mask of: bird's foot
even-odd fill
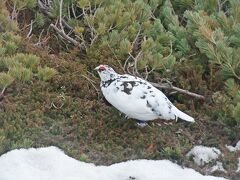
[[[145,121],[139,120],[137,120],[137,125],[142,128],[148,125]]]

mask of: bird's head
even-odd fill
[[[100,65],[94,69],[98,72],[98,73],[101,79],[101,81],[108,81],[108,80],[116,78],[117,74],[110,66],[106,65]]]

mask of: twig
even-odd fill
[[[4,91],[5,93],[6,87],[4,87],[1,92],[0,96],[3,95]]]
[[[75,14],[75,9],[73,4],[71,4],[71,8],[74,18],[77,19],[76,12]]]
[[[146,65],[145,70],[146,75],[145,76],[145,80],[147,80],[149,75],[150,74],[155,70],[154,66],[149,72],[147,69],[148,67]]]
[[[131,53],[128,53],[130,57],[134,60],[134,71],[135,71],[134,75],[136,75],[142,77],[138,71],[137,66],[138,59],[142,53],[142,51],[140,51],[135,58]]]
[[[15,20],[17,17],[17,13],[18,15],[16,8],[16,4],[14,3],[13,9],[11,15],[11,20]]]
[[[90,44],[91,46],[98,37],[98,34],[95,28],[94,27],[94,23],[92,26],[89,20],[90,15],[92,15],[91,6],[89,5],[90,14],[88,18],[88,15],[86,13],[84,8],[82,8],[82,11],[87,23],[89,28],[90,28],[91,38],[90,37],[91,42]],[[95,19],[96,13],[98,11],[95,11],[93,15],[93,19]]]
[[[128,68],[126,68],[126,67],[131,56],[127,56],[129,57],[125,60],[123,68],[125,73],[125,68],[129,74],[130,74],[128,70]]]
[[[50,8],[46,5],[46,1],[44,5],[43,2],[40,0],[38,0],[38,7],[40,10],[41,11],[50,18],[53,19],[51,17],[51,13],[49,11]],[[59,23],[61,22],[62,24],[63,25],[67,28],[71,30],[73,29],[61,16],[61,21]],[[50,3],[49,1],[48,4]],[[61,9],[60,10],[61,12]]]
[[[63,0],[61,0],[59,6],[59,24],[61,28],[61,29],[64,33],[64,29],[62,23],[62,10]]]
[[[38,42],[33,45],[38,46],[40,46],[38,47],[44,46],[47,42],[49,40],[50,36],[45,35],[47,36],[44,37],[42,38],[43,35],[44,31],[44,30],[43,28],[41,32],[40,33],[40,34],[38,38]],[[41,41],[41,37],[42,39]]]
[[[141,32],[141,27],[140,27],[138,32],[133,42],[132,43],[133,48],[138,39]]]
[[[31,20],[30,27],[30,29],[27,35],[27,38],[30,38],[32,32],[33,26],[33,22],[35,21]]]
[[[160,83],[148,82],[150,83],[154,86],[158,88],[165,89],[174,90],[183,94],[185,94],[196,98],[199,99],[205,100],[205,97],[201,95],[191,92],[187,90],[182,89],[168,84],[164,84]]]
[[[223,6],[227,1],[228,0],[224,0],[221,4],[220,0],[218,0],[218,11],[220,12],[222,10]]]
[[[99,91],[94,84],[95,82],[86,76],[84,75],[80,75],[89,81],[92,86],[93,86],[97,93],[99,99],[100,96]]]
[[[113,50],[108,42],[107,43],[107,44],[110,50],[118,62],[120,66],[124,73],[126,73],[125,69],[122,65],[120,61],[118,60],[117,56]]]
[[[64,33],[66,32],[59,30],[61,29],[57,28],[57,26],[53,24],[50,24],[50,28],[51,26],[57,33],[70,42],[76,46],[82,47],[81,46],[81,44],[77,41],[69,36]]]
[[[41,0],[38,0],[38,7],[40,10],[41,11],[48,16],[51,17],[51,13],[49,12],[49,8],[44,4],[43,3]]]

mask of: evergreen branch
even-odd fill
[[[194,97],[198,99],[205,100],[205,97],[201,95],[191,92],[187,90],[182,89],[171,85],[168,83],[158,83],[150,82],[151,84],[157,88],[172,90],[174,90],[183,94],[184,94]]]
[[[50,8],[40,0],[38,0],[38,7],[42,13],[46,15],[47,16],[52,19],[51,14],[49,11]],[[64,26],[65,27],[71,30],[73,30],[73,28],[62,18],[61,17],[61,22]],[[49,2],[48,3],[49,5]]]

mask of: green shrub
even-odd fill
[[[23,82],[27,82],[31,80],[32,76],[32,72],[31,69],[28,69],[23,67],[22,69],[21,67],[21,74],[19,80]]]
[[[10,85],[11,85],[14,80],[14,79],[9,73],[1,72],[0,73],[0,87],[2,90],[9,86]]]
[[[4,54],[8,54],[11,55],[15,53],[16,53],[17,49],[20,44],[21,39],[20,36],[13,34],[15,33],[9,32],[4,33],[0,34],[0,41],[2,45],[3,48],[4,46]]]
[[[12,2],[14,5],[17,11],[18,11],[22,10],[26,8],[30,8],[30,9],[35,7],[37,3],[37,1],[35,0],[12,0]]]
[[[44,15],[40,13],[36,13],[35,16],[35,22],[37,26],[42,27],[45,23],[45,19]]]
[[[40,59],[40,58],[35,55],[31,54],[27,54],[19,53],[17,54],[13,57],[14,61],[21,63],[22,63],[23,66],[30,69],[34,70],[38,66]]]
[[[57,71],[55,69],[47,67],[43,67],[45,68],[39,68],[38,71],[38,78],[41,80],[46,81],[50,79],[56,74],[57,74]]]
[[[180,159],[182,155],[181,156],[181,151],[180,149],[176,147],[176,148],[169,147],[165,147],[165,149],[164,147],[160,153],[163,158],[169,158],[175,160],[176,160]]]
[[[42,79],[47,80],[53,76],[57,72],[55,70],[47,67],[41,69],[39,65],[40,59],[39,57],[35,55],[18,52],[20,48],[19,48],[22,44],[22,40],[21,36],[17,35],[17,28],[9,28],[15,25],[12,24],[18,23],[15,20],[16,17],[12,17],[11,21],[9,21],[10,15],[6,10],[5,3],[1,1],[0,4],[0,20],[2,20],[0,27],[0,86],[3,92],[15,79],[19,82],[23,83],[28,82],[33,78],[34,73],[37,73],[38,67],[42,71],[38,74],[42,74]],[[36,4],[36,0],[25,0],[23,1],[17,0],[12,1],[16,9],[16,13],[21,10],[28,8],[33,8]]]

